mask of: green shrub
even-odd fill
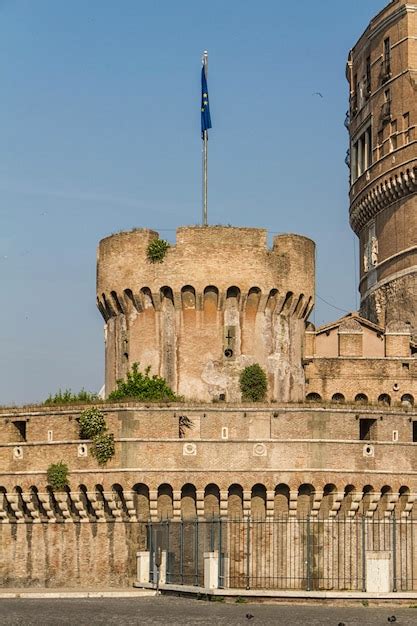
[[[91,449],[91,453],[96,459],[100,465],[103,465],[114,456],[115,450],[114,435],[111,433],[103,432],[93,437],[93,445]]]
[[[242,394],[242,400],[247,401],[261,401],[265,399],[268,385],[266,374],[259,364],[256,363],[245,368],[244,368],[240,375],[240,387]]]
[[[147,250],[147,256],[148,260],[152,263],[161,263],[163,260],[170,245],[167,241],[159,238],[153,238],[149,244]]]
[[[175,401],[177,398],[172,390],[163,378],[156,375],[149,376],[150,367],[146,368],[144,373],[139,371],[139,363],[133,363],[132,368],[127,374],[126,380],[119,379],[117,382],[117,388],[109,394],[109,400],[121,400],[132,399],[150,401]]]
[[[59,391],[53,395],[51,393],[44,403],[46,405],[54,405],[82,403],[89,403],[96,402],[100,399],[97,394],[89,392],[83,389],[77,393],[73,393],[70,389],[63,390],[59,389]]]
[[[91,439],[107,430],[106,422],[103,413],[98,408],[95,407],[87,409],[82,412],[79,419],[80,433],[80,439]]]
[[[59,491],[63,490],[68,484],[68,467],[62,460],[60,462],[50,465],[47,470],[47,476],[48,482],[53,489]]]

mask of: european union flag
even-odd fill
[[[201,79],[202,94],[201,101],[201,130],[202,134],[207,130],[212,127],[210,114],[209,101],[207,82],[204,64],[202,68]]]

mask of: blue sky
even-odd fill
[[[0,405],[38,401],[60,388],[99,390],[103,380],[103,324],[95,305],[95,262],[97,241],[111,232],[142,226],[160,229],[161,235],[172,241],[176,226],[197,223],[201,220],[201,151],[199,127],[199,80],[201,51],[209,50],[209,89],[213,128],[210,134],[209,222],[265,227],[272,232],[297,232],[313,238],[317,244],[317,295],[341,310],[356,309],[356,242],[348,224],[348,172],[344,161],[348,135],[343,125],[348,95],[344,69],[348,52],[373,15],[384,6],[383,0],[331,0],[286,2],[279,0],[213,0],[204,3],[193,0],[70,0],[0,0],[0,123],[2,154],[0,161],[0,278],[3,296],[0,311]],[[319,299],[312,319],[319,325],[344,313]]]

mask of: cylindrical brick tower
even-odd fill
[[[350,53],[347,68],[347,76],[350,87],[350,108],[347,119],[350,138],[350,224],[360,240],[360,275],[361,315],[383,326],[392,320],[401,320],[411,325],[413,335],[417,335],[417,135],[417,5],[403,0],[392,0],[371,22]]]
[[[257,362],[264,368],[269,377],[269,398],[281,401],[300,401],[304,399],[304,377],[302,358],[305,322],[314,304],[315,262],[315,244],[307,238],[293,234],[275,236],[271,250],[267,244],[267,233],[264,229],[220,227],[184,227],[177,230],[176,244],[170,247],[161,263],[151,263],[146,255],[149,243],[159,235],[154,231],[143,229],[113,235],[102,240],[98,247],[97,291],[98,307],[105,320],[106,350],[106,395],[114,388],[116,380],[123,377],[133,362],[139,362],[142,369],[151,365],[151,373],[162,375],[179,395],[199,400],[240,400],[239,375],[245,366]]]

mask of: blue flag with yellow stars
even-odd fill
[[[204,64],[202,68],[201,79],[202,94],[201,101],[201,130],[202,134],[207,130],[212,127],[210,113],[208,91],[207,82]]]

